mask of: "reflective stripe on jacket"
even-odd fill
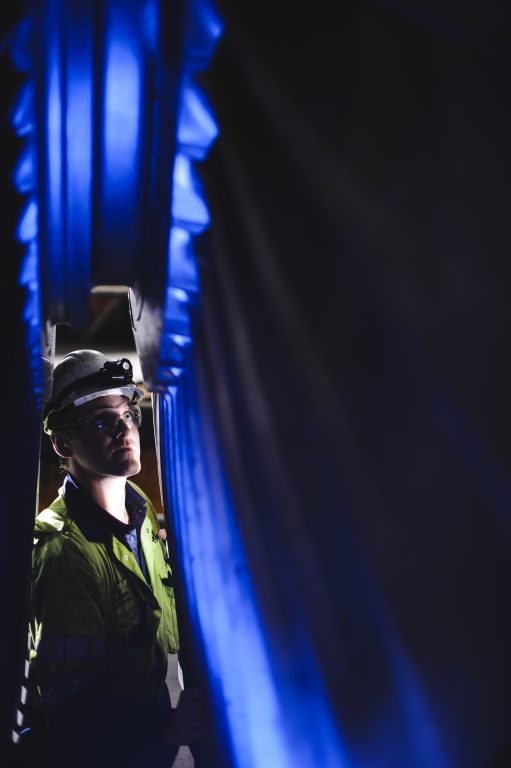
[[[160,540],[157,515],[147,496],[134,484],[128,481],[131,488],[139,494],[147,512],[139,533],[151,583],[146,581],[132,552],[107,529],[84,533],[85,526],[79,527],[68,507],[62,487],[57,499],[37,516],[33,555],[31,632],[33,641],[31,664],[41,696],[43,707],[49,714],[82,689],[98,687],[123,700],[155,702],[161,696],[165,681],[168,653],[177,651],[179,645],[171,569],[166,559],[165,544]]]

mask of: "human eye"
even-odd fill
[[[138,428],[141,426],[142,419],[142,415],[139,406],[135,405],[130,407],[126,413],[123,418],[129,423],[130,427],[134,426]]]
[[[90,419],[88,426],[93,430],[99,432],[103,432],[107,431],[109,427],[111,422],[111,418],[109,418],[109,414],[97,414]]]
[[[128,409],[128,410],[124,412],[123,417],[124,421],[131,425],[132,424],[134,424],[135,420],[135,415],[131,409]]]

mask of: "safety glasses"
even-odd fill
[[[123,422],[130,429],[134,427],[140,428],[142,421],[142,413],[139,405],[132,405],[120,414],[115,411],[107,411],[101,412],[91,417],[78,417],[61,428],[62,429],[75,427],[90,432],[101,434],[113,435],[118,432],[120,423]]]

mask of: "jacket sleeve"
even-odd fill
[[[79,692],[101,687],[105,669],[105,599],[100,589],[98,576],[80,551],[61,532],[46,537],[34,547],[32,590],[32,607],[31,629],[33,640],[31,660],[45,713],[50,716]]]

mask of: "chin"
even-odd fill
[[[137,459],[130,457],[129,459],[127,458],[122,462],[117,463],[116,471],[112,473],[117,475],[126,477],[130,477],[137,474],[141,471],[141,462]]]
[[[141,465],[140,461],[130,461],[128,468],[127,466],[127,471],[125,476],[128,477],[138,474],[141,470]]]

